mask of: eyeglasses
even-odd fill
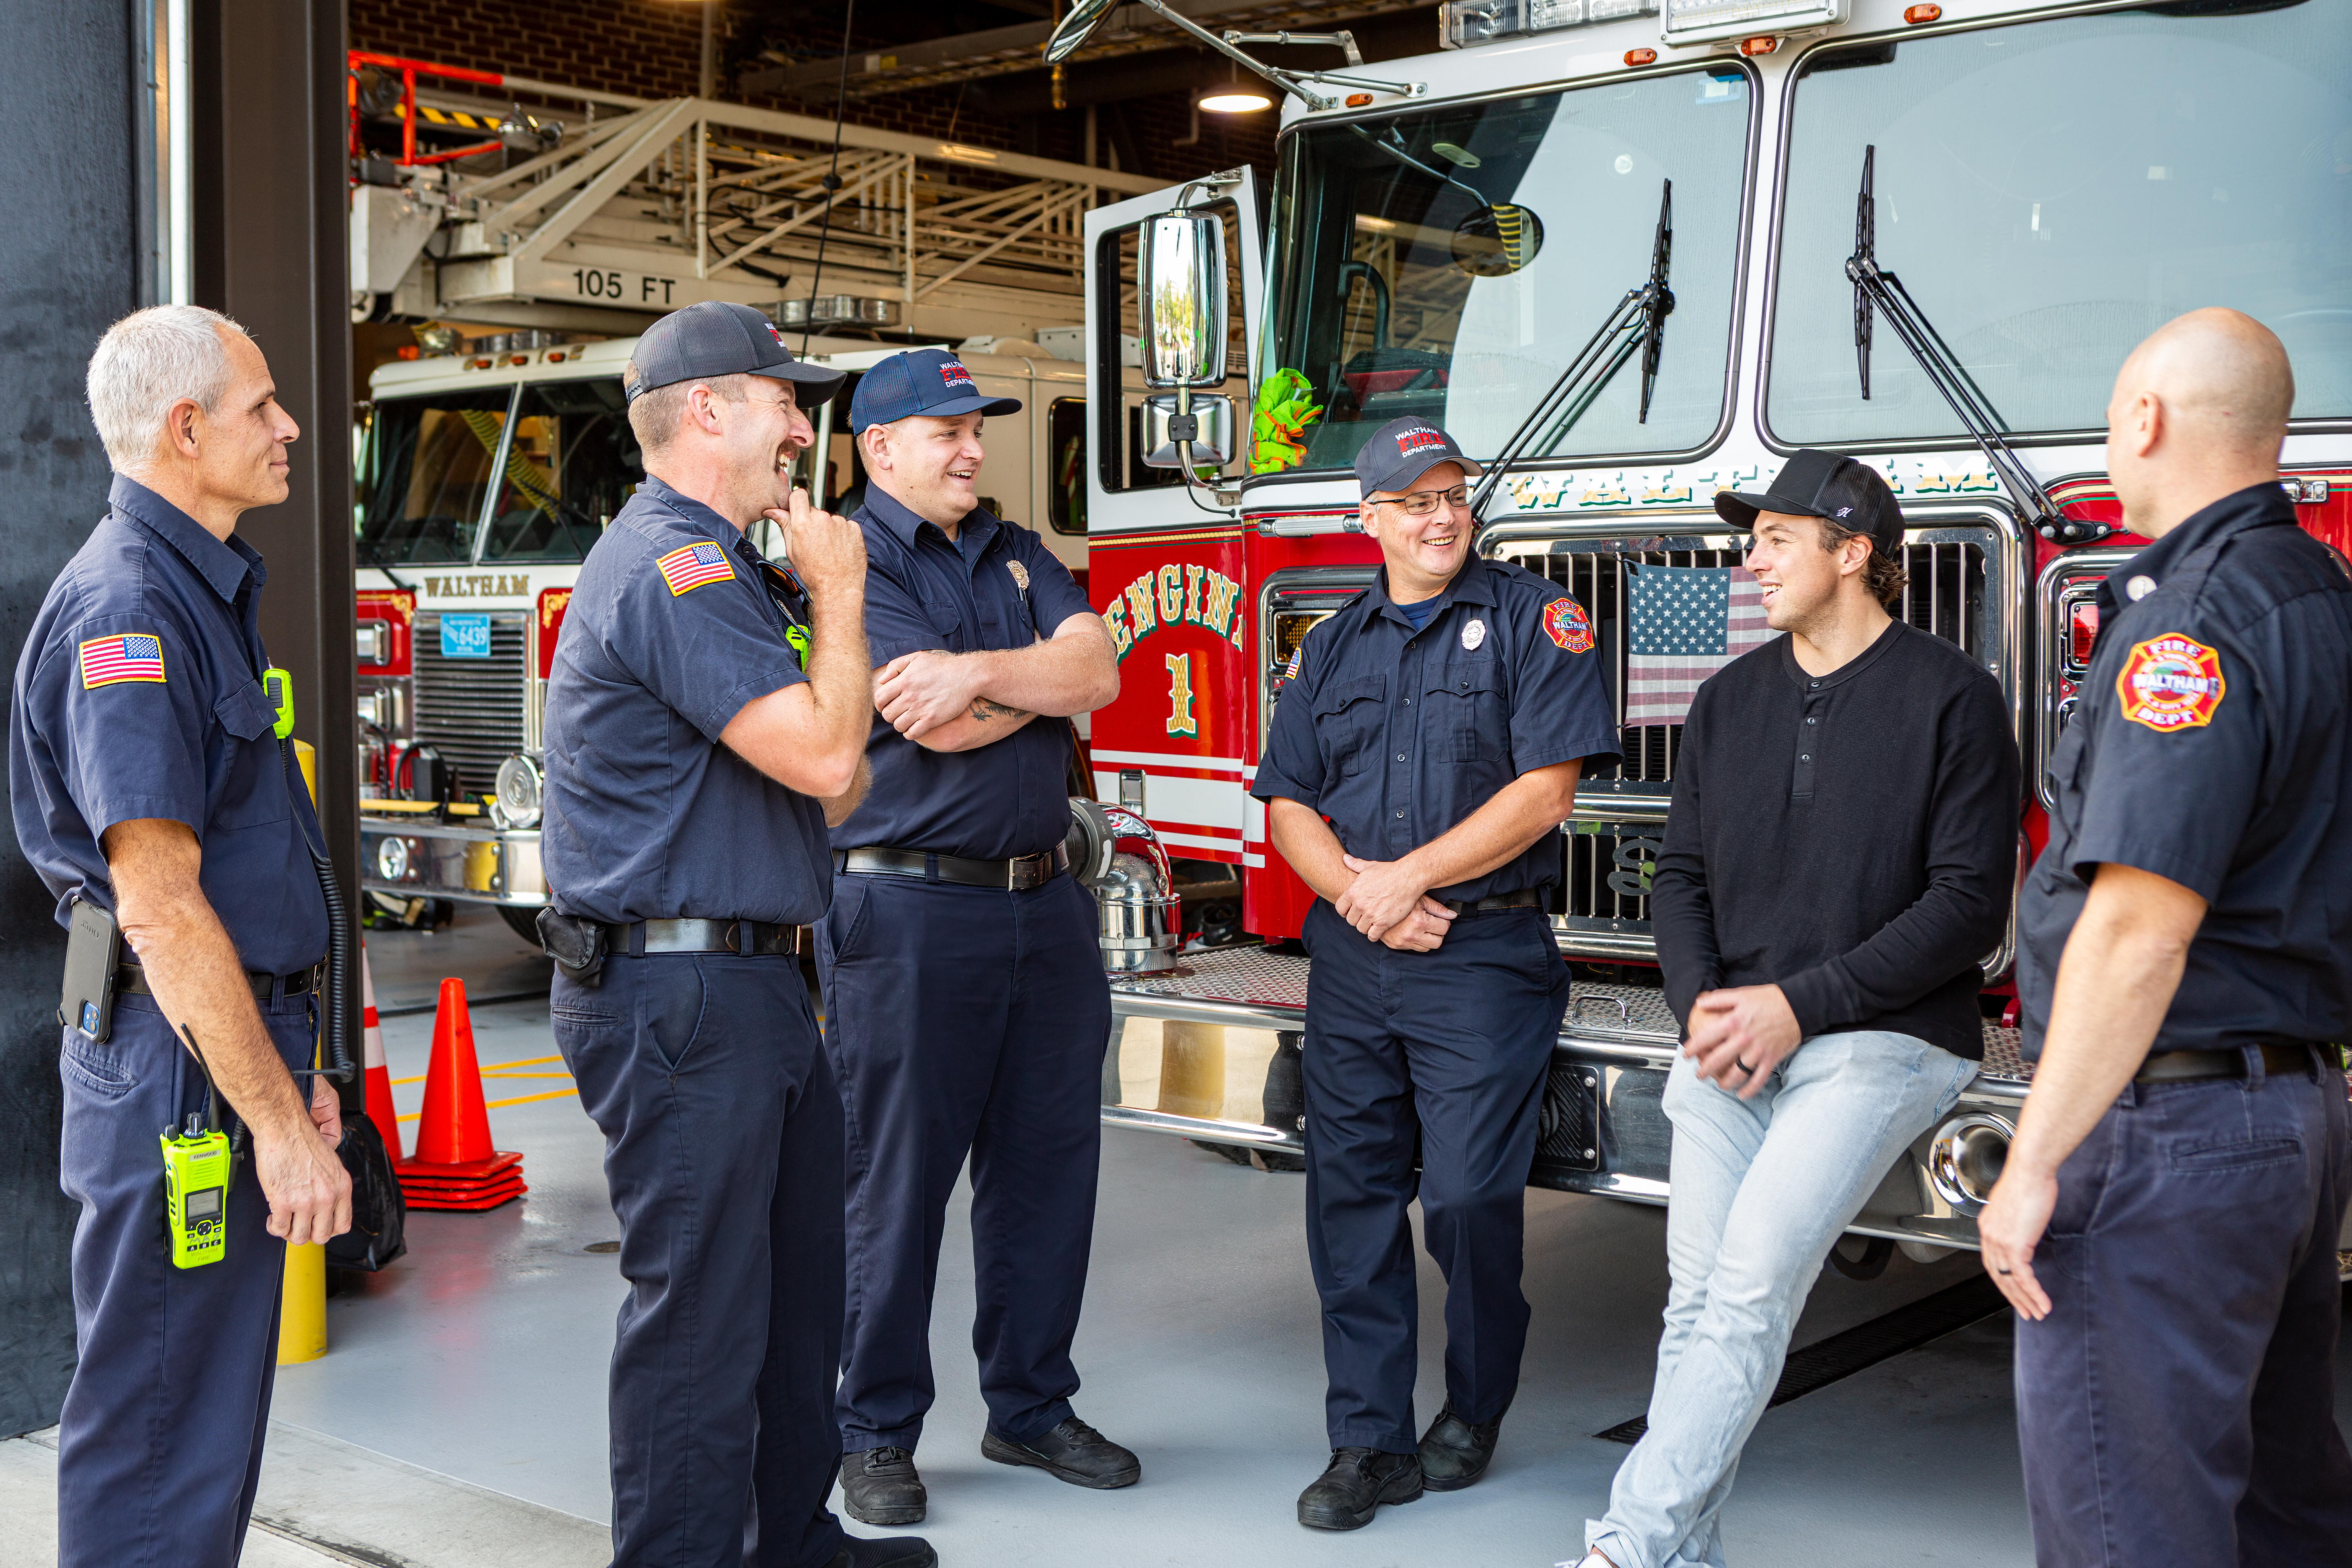
[[[1427,516],[1434,512],[1441,504],[1454,508],[1465,507],[1468,497],[1468,488],[1465,483],[1443,491],[1432,490],[1412,492],[1401,498],[1383,498],[1376,500],[1374,504],[1397,506],[1412,516]]]

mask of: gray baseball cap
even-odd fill
[[[1423,419],[1408,416],[1395,419],[1381,426],[1360,449],[1354,464],[1361,496],[1368,497],[1381,490],[1407,490],[1424,472],[1443,462],[1455,462],[1468,478],[1481,478],[1482,469],[1467,458],[1448,433]]]
[[[804,409],[823,404],[839,391],[845,374],[795,359],[774,323],[751,306],[706,300],[658,319],[640,338],[631,358],[639,378],[624,389],[629,402],[648,391],[682,382],[743,373],[793,383],[797,403]]]

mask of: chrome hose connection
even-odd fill
[[[1100,949],[1106,972],[1121,975],[1173,970],[1181,932],[1181,900],[1172,890],[1172,875],[1166,851],[1147,822],[1132,812],[1082,797],[1070,797],[1071,826],[1065,842],[1073,876],[1094,894],[1098,907]]]

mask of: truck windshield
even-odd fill
[[[1321,405],[1277,462],[1255,455],[1252,467],[1343,468],[1373,426],[1406,415],[1441,423],[1473,456],[1492,456],[1624,293],[1645,280],[1664,181],[1674,182],[1674,311],[1648,424],[1637,423],[1638,376],[1622,374],[1547,456],[1681,451],[1702,446],[1721,422],[1726,400],[1750,108],[1749,80],[1738,67],[1718,64],[1695,70],[1437,109],[1388,120],[1307,127],[1286,144],[1267,386],[1292,414],[1307,404]]]
[[[1951,412],[1884,324],[1876,333],[1871,400],[1860,400],[1853,334],[1853,289],[1845,275],[1864,145],[1875,144],[1876,259],[1898,276],[2011,431],[2098,431],[2116,372],[2134,344],[2177,313],[2226,304],[2258,317],[2280,335],[2294,363],[2298,418],[2352,416],[2352,35],[2340,5],[2305,0],[2275,8],[2169,5],[1824,50],[1803,65],[1795,89],[1766,408],[1773,435],[1793,446],[1958,436]]]
[[[484,552],[486,560],[579,562],[643,477],[642,456],[628,425],[622,384],[616,376],[600,379],[525,384],[515,415],[514,433]]]
[[[359,475],[358,557],[362,564],[435,564],[470,561],[494,458],[512,396],[510,386],[378,401]]]

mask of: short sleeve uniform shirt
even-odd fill
[[[976,510],[961,521],[955,540],[877,488],[871,486],[856,516],[867,544],[866,627],[875,668],[908,653],[929,649],[961,652],[1029,647],[1090,607],[1071,575],[1035,532]],[[1062,720],[1039,717],[1001,740],[961,752],[934,752],[902,736],[877,713],[867,745],[872,787],[858,810],[832,831],[832,843],[843,848],[881,846],[997,860],[1042,853],[1061,843],[1068,830],[1069,729]]]
[[[2021,895],[2020,987],[2026,1055],[2039,1057],[2060,959],[2099,865],[2127,865],[2189,888],[2210,906],[2190,946],[2182,980],[2151,1050],[2210,1049],[2268,1042],[2345,1039],[2352,1026],[2352,565],[2299,527],[2279,487],[2264,483],[2204,508],[2116,570],[2098,589],[2100,629],[2074,714],[2047,766],[2054,797],[2049,839]]]
[[[772,780],[719,742],[726,726],[747,703],[807,679],[785,635],[786,622],[762,584],[763,557],[730,521],[650,477],[615,516],[583,563],[558,639],[546,700],[546,787],[541,852],[553,902],[567,915],[612,922],[688,918],[810,924],[829,907],[831,877],[821,805]]]
[[[116,900],[100,844],[105,830],[125,820],[161,818],[186,824],[201,844],[200,887],[248,970],[288,975],[319,962],[327,947],[329,923],[310,847],[324,842],[298,769],[272,732],[275,712],[259,679],[268,661],[258,631],[258,597],[267,575],[260,553],[234,534],[223,542],[142,484],[117,475],[106,516],[52,585],[26,638],[16,674],[10,739],[11,807],[22,849],[58,901],[61,926],[77,895],[113,911]]]
[[[1522,773],[1579,758],[1595,767],[1618,760],[1620,744],[1591,624],[1579,603],[1555,584],[1514,564],[1473,557],[1441,595],[1420,629],[1387,595],[1383,578],[1307,633],[1276,706],[1251,792],[1259,799],[1291,798],[1328,818],[1347,852],[1367,859],[1393,860],[1456,826]],[[1548,835],[1511,861],[1469,882],[1431,890],[1441,899],[1469,900],[1556,883],[1561,877],[1560,842]]]

